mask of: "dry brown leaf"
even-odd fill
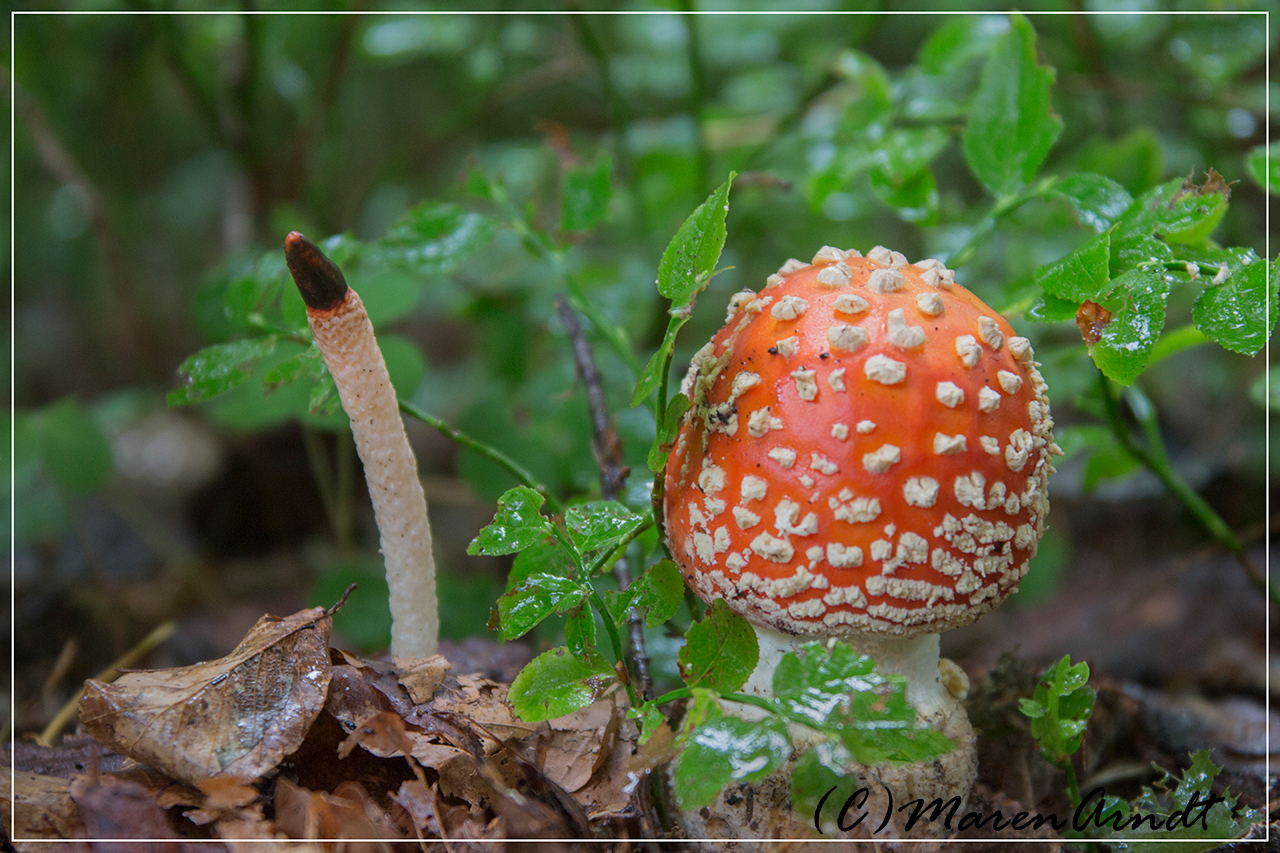
[[[479,731],[485,735],[486,750],[491,752],[499,746],[490,736],[502,739],[522,738],[537,731],[537,726],[517,719],[506,700],[508,685],[492,681],[479,676],[463,675],[454,679],[449,677],[435,694],[430,707],[432,712],[457,715],[476,724]]]
[[[74,778],[68,788],[84,825],[86,835],[93,839],[165,839],[176,840],[177,836],[169,825],[164,811],[156,802],[152,794],[142,784],[105,775],[91,774]]]
[[[422,659],[414,659],[394,658],[395,663],[400,672],[399,683],[404,686],[413,702],[419,705],[429,702],[437,691],[451,667],[449,661],[443,656],[438,654]]]
[[[384,758],[406,756],[411,752],[412,745],[406,734],[406,724],[402,717],[391,711],[376,714],[362,721],[340,745],[338,751],[338,758],[346,758],[357,745],[376,756]]]
[[[68,851],[68,845],[41,844],[30,839],[69,839],[82,834],[82,822],[75,804],[71,798],[69,780],[19,770],[11,776],[7,765],[0,768],[0,789],[8,792],[12,783],[13,799],[12,826],[6,826],[12,839],[27,841],[20,849],[34,851],[55,850]],[[4,814],[4,821],[8,825],[10,815]]]
[[[613,699],[606,697],[566,716],[550,721],[551,740],[544,750],[543,768],[547,776],[569,792],[576,792],[585,785],[608,757],[618,730],[620,715]]]
[[[323,705],[332,672],[327,643],[332,621],[324,608],[311,608],[285,618],[262,617],[230,655],[215,661],[165,670],[128,672],[111,685],[88,680],[80,704],[80,717],[87,731],[102,743],[123,754],[191,784],[219,774],[249,780],[260,777],[298,747]]]
[[[275,800],[276,823],[290,838],[309,839],[399,839],[403,837],[388,817],[358,782],[342,782],[332,793],[313,791],[297,786],[282,776],[276,783]],[[351,841],[342,848],[349,851],[376,851],[386,846],[376,842]]]

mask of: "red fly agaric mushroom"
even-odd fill
[[[340,269],[316,245],[296,231],[286,236],[286,262],[306,305],[308,321],[324,361],[333,378],[350,423],[372,501],[386,568],[392,620],[392,654],[402,658],[424,658],[436,653],[438,641],[438,609],[427,507],[415,460],[400,416],[397,398],[369,318],[357,293],[348,287]]]
[[[666,468],[664,507],[669,547],[694,591],[708,601],[719,598],[758,627],[762,660],[745,689],[766,692],[782,652],[814,638],[840,637],[908,679],[907,699],[925,719],[954,715],[958,706],[939,673],[938,633],[974,621],[1017,589],[1044,529],[1054,445],[1046,391],[1027,338],[1015,336],[1007,322],[966,289],[935,259],[909,264],[903,255],[878,246],[866,255],[824,246],[809,263],[790,259],[760,292],[740,291],[730,302],[726,324],[695,356],[682,388],[691,401]],[[947,682],[964,681],[956,667]]]

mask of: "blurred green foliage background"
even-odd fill
[[[283,283],[282,237],[295,228],[328,245],[370,308],[401,396],[519,459],[560,496],[599,491],[587,408],[554,296],[577,291],[637,496],[645,494],[653,412],[628,406],[638,370],[663,335],[666,305],[653,286],[659,258],[681,221],[736,169],[725,256],[677,348],[676,369],[719,325],[729,295],[827,244],[864,250],[882,244],[914,258],[968,255],[956,276],[1036,342],[1071,462],[1053,483],[1057,495],[1121,500],[1164,492],[1096,421],[1095,374],[1072,321],[1033,325],[1022,316],[1038,294],[1033,273],[1091,237],[1068,204],[1041,199],[989,220],[993,200],[967,167],[959,141],[985,58],[1011,25],[1008,16],[966,14],[983,3],[878,3],[879,14],[837,14],[840,3],[805,4],[824,13],[682,16],[690,1],[652,15],[534,14],[521,3],[483,4],[512,14],[237,14],[175,14],[18,14],[14,23],[15,541],[20,659],[47,660],[63,643],[48,625],[72,619],[84,644],[123,647],[161,617],[312,588],[328,603],[352,576],[375,582],[379,574],[340,412],[315,412],[306,381],[263,395],[262,378],[304,369],[305,340],[281,342],[248,382],[195,409],[165,410],[183,359],[204,346],[297,326],[301,305]],[[1268,52],[1261,1],[1210,3],[1212,15],[1098,14],[1134,4],[1029,2],[1038,60],[1056,70],[1051,102],[1064,127],[1039,174],[1100,173],[1137,196],[1162,181],[1217,170],[1231,185],[1230,206],[1213,239],[1266,256],[1264,168]],[[1261,522],[1264,457],[1262,362],[1193,340],[1164,350],[1138,382],[1156,406],[1174,467],[1207,495],[1236,530]],[[446,636],[479,633],[503,579],[495,563],[466,563],[462,550],[513,480],[489,462],[414,430],[445,563]],[[1049,594],[1071,546],[1051,538],[1029,594]],[[1185,328],[1201,283],[1170,298],[1166,329]],[[901,14],[908,7],[946,7],[949,15]],[[376,647],[378,632],[351,641]]]

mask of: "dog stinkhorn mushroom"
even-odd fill
[[[666,469],[664,506],[669,548],[694,591],[708,602],[719,598],[758,627],[761,660],[745,690],[768,692],[777,659],[804,641],[837,636],[875,658],[882,670],[907,676],[907,698],[922,719],[961,734],[950,760],[972,784],[974,763],[971,730],[955,697],[965,677],[949,660],[940,668],[938,634],[981,617],[1017,589],[1045,527],[1054,444],[1049,406],[1030,344],[932,258],[911,265],[902,254],[877,246],[868,256],[824,246],[809,263],[790,259],[759,293],[744,290],[731,299],[725,327],[695,355],[682,389],[691,400]]]
[[[388,581],[392,622],[392,654],[402,658],[424,658],[436,653],[438,641],[438,611],[434,565],[426,501],[393,386],[366,310],[356,292],[349,288],[340,269],[316,245],[295,231],[287,236],[285,247],[287,266],[303,298],[315,342],[336,385],[343,408],[348,415],[374,509]]]

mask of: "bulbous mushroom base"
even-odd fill
[[[893,763],[852,769],[858,781],[830,795],[821,815],[822,834],[817,834],[813,815],[796,815],[790,798],[790,783],[798,757],[818,739],[811,728],[792,726],[792,741],[797,751],[782,769],[758,783],[734,785],[722,792],[707,808],[681,814],[681,823],[691,839],[735,839],[730,842],[707,845],[707,849],[753,853],[777,846],[761,839],[845,838],[874,840],[941,838],[951,834],[943,820],[951,810],[943,808],[938,820],[929,820],[931,802],[960,798],[954,814],[962,814],[977,777],[975,736],[961,702],[967,685],[962,671],[948,660],[940,665],[938,635],[927,635],[912,639],[861,638],[851,643],[857,651],[875,658],[879,671],[904,675],[908,680],[906,697],[917,712],[920,723],[941,732],[956,743],[950,751],[929,762]],[[768,696],[777,661],[805,639],[756,626],[761,661],[741,692]],[[758,719],[763,712],[753,707],[726,703],[725,710],[745,719]],[[868,793],[841,815],[845,801],[863,787]]]
[[[959,806],[953,813],[958,816],[963,813],[978,773],[973,730],[959,701],[951,699],[952,708],[936,716],[935,726],[957,743],[951,751],[930,762],[855,768],[857,781],[835,791],[822,807],[820,835],[815,829],[814,814],[799,815],[793,809],[789,786],[803,746],[783,768],[755,784],[743,783],[730,786],[705,808],[680,814],[680,822],[688,838],[712,840],[700,849],[738,853],[760,853],[778,848],[778,839],[873,839],[885,850],[894,850],[894,839],[940,839],[952,834],[943,821],[952,809],[942,808],[937,820],[930,820],[932,801],[959,797]],[[860,787],[868,790],[865,800],[859,799],[842,815],[842,808]],[[881,829],[887,812],[890,820]],[[913,823],[912,814],[921,815]],[[904,844],[903,850],[916,849]]]

